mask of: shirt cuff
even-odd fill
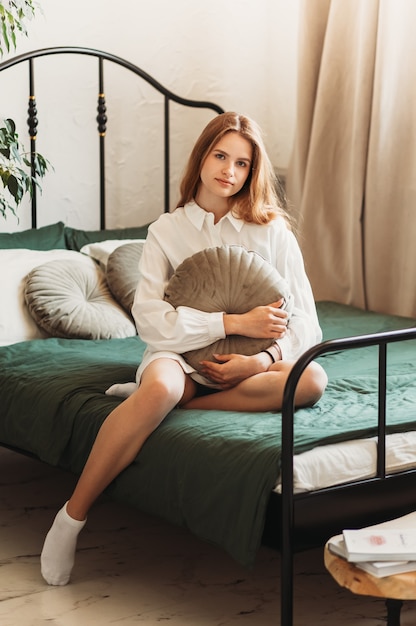
[[[209,314],[208,321],[208,330],[210,338],[215,341],[219,339],[223,339],[226,337],[225,333],[223,317],[224,317],[224,312],[214,312]]]

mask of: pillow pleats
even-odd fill
[[[292,307],[292,299],[287,282],[282,278],[277,270],[259,254],[238,245],[224,245],[203,250],[188,258],[177,267],[165,290],[165,299],[175,307],[186,306],[208,312],[216,312],[220,311],[231,314],[242,314],[258,306],[270,304],[284,298],[284,307],[290,315]],[[195,369],[200,370],[200,360],[213,360],[213,353],[252,355],[268,347],[274,342],[270,339],[249,338],[237,335],[231,335],[203,348],[186,352],[182,355]]]
[[[37,324],[52,336],[73,338],[96,339],[121,338],[136,335],[135,326],[131,319],[113,298],[107,285],[104,273],[93,260],[86,257],[83,261],[68,262],[63,260],[46,263],[32,270],[26,278],[25,299],[30,312]]]

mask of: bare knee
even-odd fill
[[[157,378],[153,378],[147,386],[146,393],[151,393],[153,398],[158,398],[161,403],[165,403],[169,406],[175,406],[180,400],[183,394],[183,387],[177,383],[177,381],[171,379]]]
[[[306,367],[299,380],[299,383],[295,395],[295,404],[298,406],[311,406],[319,400],[323,394],[327,385],[328,379],[325,371],[317,362],[312,362]]]
[[[170,359],[158,359],[151,362],[142,375],[140,384],[136,393],[141,396],[140,401],[144,394],[147,403],[154,401],[158,407],[158,412],[165,410],[167,412],[179,403],[184,392],[185,386],[186,376],[180,364],[174,360]]]

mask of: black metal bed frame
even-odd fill
[[[100,203],[100,229],[104,230],[106,226],[105,166],[105,142],[107,119],[107,110],[104,86],[104,61],[112,62],[129,70],[144,80],[164,96],[164,211],[168,213],[170,204],[169,182],[170,178],[170,113],[169,106],[171,101],[192,108],[207,108],[219,113],[225,112],[220,106],[214,103],[183,98],[177,95],[165,87],[141,68],[118,56],[102,51],[90,48],[65,46],[67,47],[54,47],[41,49],[22,54],[0,63],[0,71],[24,62],[28,62],[29,68],[29,95],[27,124],[30,138],[30,150],[32,157],[32,176],[36,176],[33,164],[33,155],[36,151],[36,144],[38,120],[38,115],[35,92],[35,73],[34,60],[41,57],[60,54],[80,54],[98,58],[98,85],[97,114],[96,118],[99,137],[100,168],[99,173]],[[34,185],[32,200],[32,213],[31,222],[34,229],[37,225],[37,202],[36,189]]]
[[[310,512],[317,511],[317,528],[328,498],[338,512],[329,524],[328,529],[317,541],[312,539],[312,545],[320,545],[319,541],[326,541],[332,534],[339,533],[351,522],[359,525],[361,504],[365,500],[365,514],[362,518],[365,525],[385,519],[389,514],[396,516],[405,514],[415,509],[416,470],[408,470],[386,475],[386,407],[387,347],[389,343],[411,340],[416,340],[416,327],[383,332],[325,341],[309,349],[298,359],[290,373],[284,391],[282,414],[281,509],[281,626],[293,626],[294,556],[297,546],[295,535],[298,519],[308,518],[305,527],[312,528],[314,520]],[[294,400],[295,391],[301,374],[312,361],[323,355],[331,352],[363,348],[378,345],[378,418],[377,435],[378,439],[376,476],[374,477],[302,494],[293,494],[293,473],[295,405]],[[349,500],[342,502],[351,492],[356,502],[356,506],[351,508]],[[380,498],[389,495],[384,508],[380,511]],[[407,498],[402,495],[407,492]]]
[[[365,524],[380,521],[381,514],[403,514],[415,507],[416,470],[386,475],[385,466],[386,396],[387,343],[416,339],[416,328],[326,341],[305,352],[292,369],[285,388],[282,412],[282,495],[272,494],[266,523],[265,536],[269,533],[272,540],[268,542],[281,551],[281,626],[293,626],[293,599],[294,583],[293,576],[294,554],[296,550],[319,545],[332,534],[341,530],[348,519],[354,521],[362,519]],[[300,376],[310,362],[329,352],[367,347],[379,346],[379,408],[377,477],[303,494],[293,494],[294,416],[294,395]],[[106,207],[104,170],[105,162],[105,140],[107,120],[107,111],[104,87],[104,62],[109,61],[128,69],[151,85],[164,96],[164,211],[169,211],[170,136],[169,105],[171,101],[189,107],[210,109],[220,114],[224,110],[215,103],[182,98],[170,91],[139,67],[115,55],[93,49],[81,47],[52,47],[29,52],[0,63],[0,71],[24,62],[29,63],[29,100],[27,121],[32,153],[36,152],[36,141],[38,120],[35,92],[34,60],[39,57],[60,54],[80,54],[96,57],[98,61],[98,92],[96,121],[99,137],[99,148],[100,228],[104,230]],[[329,498],[333,509],[338,510],[327,528],[322,528],[322,508],[328,504]],[[32,200],[32,227],[37,228],[37,207],[36,188]],[[380,502],[387,493],[389,500],[381,511]]]

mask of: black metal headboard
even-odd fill
[[[107,118],[107,110],[104,85],[104,61],[108,61],[124,67],[140,77],[164,96],[164,208],[165,212],[169,211],[170,200],[169,195],[170,165],[170,115],[169,106],[171,101],[188,107],[210,109],[218,113],[222,113],[223,109],[214,103],[183,98],[170,91],[142,69],[127,60],[100,50],[81,47],[52,47],[28,52],[0,63],[0,71],[24,62],[28,62],[29,78],[29,93],[27,122],[30,139],[30,150],[32,154],[36,152],[36,143],[38,119],[38,115],[35,92],[35,59],[49,55],[66,54],[74,54],[87,55],[98,59],[98,76],[97,127],[99,139],[99,153],[100,157],[99,174],[100,198],[100,228],[104,229],[106,225],[106,201],[104,171],[105,167],[105,142]],[[32,228],[37,227],[37,202],[36,189],[35,187],[32,199]],[[35,175],[33,166],[31,174]]]

